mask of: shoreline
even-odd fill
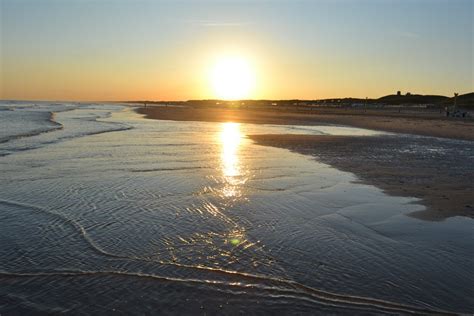
[[[386,194],[394,196],[414,197],[420,199],[419,203],[425,206],[425,210],[414,212],[406,215],[425,220],[438,221],[455,216],[462,216],[474,218],[474,206],[472,197],[474,169],[460,158],[454,161],[441,154],[432,156],[428,153],[416,152],[408,154],[403,152],[414,146],[426,146],[426,139],[412,139],[408,137],[403,138],[390,136],[332,136],[284,134],[247,135],[258,145],[284,148],[294,152],[310,156],[341,171],[353,173],[358,178],[358,182],[375,186],[383,190]]]
[[[474,191],[474,167],[470,160],[474,152],[459,153],[459,141],[474,141],[474,122],[443,119],[431,113],[416,113],[412,115],[392,113],[387,114],[376,111],[365,113],[350,110],[326,111],[315,113],[276,112],[263,109],[257,110],[175,107],[160,107],[138,108],[135,110],[149,119],[184,121],[233,122],[260,124],[291,125],[322,125],[335,124],[390,132],[437,137],[433,138],[383,135],[379,136],[339,136],[317,135],[285,134],[246,135],[258,145],[282,148],[313,157],[342,171],[353,173],[362,183],[376,186],[389,195],[418,198],[427,209],[406,215],[425,220],[439,221],[454,216],[465,216],[474,219],[474,202],[471,196]],[[429,148],[418,152],[412,148]],[[442,148],[437,152],[432,152],[430,148]]]
[[[292,125],[342,125],[388,132],[408,134],[474,141],[474,119],[457,119],[447,118],[436,112],[427,112],[415,111],[398,113],[397,111],[348,109],[319,109],[311,111],[303,111],[268,108],[251,109],[243,108],[229,108],[176,106],[148,106],[134,109],[138,113],[143,114],[147,118],[151,119],[185,121],[226,122],[235,122],[257,124]]]

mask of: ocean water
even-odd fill
[[[376,131],[334,126],[306,127],[147,120],[124,105],[2,102],[0,107],[0,315],[70,312],[76,314],[313,314],[317,313],[376,314],[400,314],[453,312],[468,313],[474,311],[474,221],[458,216],[441,222],[422,221],[406,215],[423,208],[416,199],[388,196],[376,187],[357,183],[354,175],[340,171],[311,158],[281,149],[255,145],[245,135],[263,133],[304,133],[342,135],[377,135]]]

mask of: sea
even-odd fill
[[[377,187],[361,183],[354,174],[340,171],[311,157],[281,149],[253,144],[247,134],[275,134],[356,135],[371,137],[382,132],[339,126],[286,126],[150,120],[135,112],[133,106],[122,104],[0,101],[0,315],[70,314],[79,315],[222,315],[259,314],[284,315],[345,314],[351,315],[472,313],[474,309],[474,220],[464,217],[453,217],[440,221],[420,220],[408,214],[425,209],[418,199],[387,195]]]

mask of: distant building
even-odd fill
[[[401,91],[397,91],[397,96],[401,96]]]

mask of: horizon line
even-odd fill
[[[0,99],[0,101],[13,101],[24,102],[28,101],[49,102],[70,102],[81,103],[86,102],[109,103],[117,102],[118,103],[131,103],[138,102],[136,103],[151,102],[180,102],[203,101],[214,101],[231,102],[254,101],[310,101],[329,100],[348,99],[375,100],[379,99],[383,97],[397,95],[395,94],[389,94],[378,97],[355,97],[349,96],[341,97],[319,98],[304,99],[296,98],[274,99],[269,98],[249,99],[241,99],[231,100],[211,98],[196,99],[178,100],[153,100],[149,99],[123,100],[83,100],[65,99],[61,100],[57,99],[13,99],[9,98],[5,99]],[[410,93],[410,96],[438,96],[450,98],[454,98],[454,91],[452,96],[448,96],[440,94],[424,94]],[[460,93],[459,92],[459,96],[461,96],[469,94],[474,93],[474,91],[470,91],[472,92]],[[407,96],[406,92],[405,94],[401,94],[401,96]]]

